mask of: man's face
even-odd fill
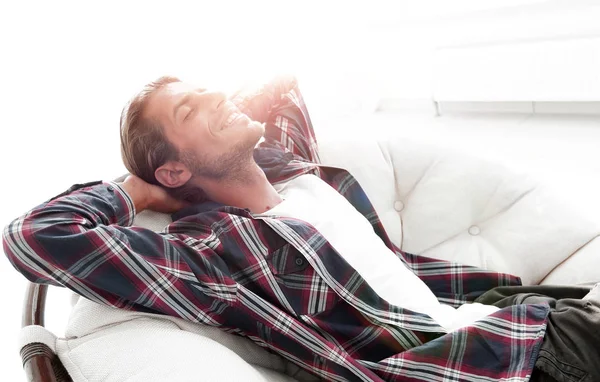
[[[251,120],[244,114],[222,93],[208,91],[183,82],[176,82],[165,85],[151,96],[145,110],[145,117],[157,120],[164,128],[165,135],[180,152],[180,161],[185,164],[194,175],[201,175],[217,179],[224,177],[245,165],[252,156],[253,149],[264,133],[264,125]]]

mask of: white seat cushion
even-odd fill
[[[245,381],[270,382],[306,380],[315,380],[315,378],[277,355],[268,352],[248,339],[222,331],[217,328],[193,323],[174,317],[122,310],[98,304],[80,297],[71,313],[65,337],[56,341],[56,352],[75,382],[88,381]],[[293,379],[287,375],[297,375]]]
[[[74,381],[120,382],[125,381],[177,381],[181,382],[218,381],[254,381],[259,382],[274,381],[294,381],[291,378],[279,372],[261,367],[256,367],[246,362],[232,350],[221,344],[206,337],[182,330],[171,321],[149,318],[139,318],[117,324],[78,339],[59,339],[56,346],[58,355]]]

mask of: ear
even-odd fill
[[[192,176],[192,174],[186,166],[182,163],[173,161],[170,161],[156,169],[155,174],[156,179],[165,187],[174,188],[179,187],[183,185],[189,181]]]

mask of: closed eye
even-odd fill
[[[184,119],[185,122],[193,113],[195,109],[194,108],[190,108],[188,113],[186,115]]]

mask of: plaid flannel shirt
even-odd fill
[[[93,301],[120,308],[169,315],[212,326],[247,338],[326,380],[401,381],[524,381],[529,379],[545,332],[548,305],[518,305],[505,308],[471,325],[448,334],[429,316],[392,305],[381,299],[315,228],[305,222],[289,218],[255,216],[248,210],[208,202],[185,209],[174,215],[174,222],[158,233],[132,224],[136,212],[130,197],[116,182],[98,182],[73,187],[63,194],[44,203],[9,224],[3,231],[4,251],[15,268],[32,282],[66,287]],[[468,302],[495,286],[520,284],[520,280],[513,276],[406,253],[392,244],[365,193],[352,175],[342,169],[320,165],[315,135],[306,107],[294,79],[280,78],[267,85],[259,93],[235,99],[252,118],[266,122],[265,140],[255,150],[255,159],[273,184],[287,181],[302,174],[313,173],[333,187],[367,218],[379,236],[415,274],[428,285],[442,303],[458,306]]]

